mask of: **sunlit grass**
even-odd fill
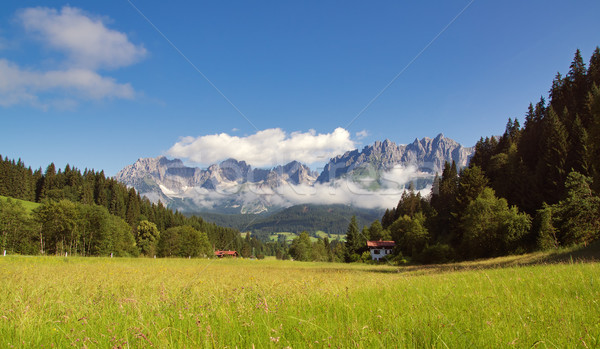
[[[267,260],[257,261],[227,259],[223,260],[18,257],[0,257],[0,347],[68,347],[217,347],[342,347],[502,347],[513,345],[520,347],[600,347],[600,267],[597,263],[541,265],[447,272],[431,269],[400,269],[389,266],[354,265]]]
[[[10,200],[8,199],[15,201],[20,202],[27,211],[29,213],[30,213],[36,208],[40,206],[40,204],[38,203],[27,201],[22,200],[18,199],[10,198],[4,196],[0,196],[0,200]]]

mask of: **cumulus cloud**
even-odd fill
[[[142,59],[146,54],[146,49],[141,46],[137,46],[130,42],[126,34],[107,28],[101,20],[92,18],[79,9],[66,6],[60,10],[40,7],[26,9],[20,12],[17,17],[28,32],[37,34],[46,45],[65,53],[69,56],[70,63],[76,67],[92,69],[105,68],[111,69],[130,65]]]
[[[355,143],[351,138],[349,132],[342,128],[336,128],[332,133],[318,134],[313,130],[306,132],[293,132],[289,134],[278,128],[260,131],[245,137],[232,136],[225,133],[195,137],[184,137],[166,152],[171,156],[186,159],[194,163],[208,165],[229,158],[243,160],[256,167],[263,167],[287,163],[292,160],[296,160],[306,164],[321,163],[326,162],[331,157],[355,148]]]
[[[43,108],[55,106],[62,107],[75,107],[78,99],[97,100],[109,98],[132,99],[137,95],[130,83],[119,83],[114,78],[100,74],[99,69],[112,69],[126,66],[137,62],[147,54],[143,47],[132,44],[124,33],[107,28],[102,20],[92,18],[79,9],[66,6],[59,11],[41,7],[24,9],[17,14],[17,20],[29,34],[37,36],[48,47],[66,55],[65,61],[60,63],[53,69],[24,68],[13,62],[0,58],[0,106],[8,106],[20,104],[27,104]]]
[[[24,70],[15,64],[0,58],[0,106],[7,106],[24,103],[40,106],[44,106],[45,102],[39,102],[38,93],[51,92],[61,94],[66,93],[87,99],[120,98],[131,99],[136,95],[130,84],[121,84],[109,77],[104,77],[93,71],[82,69],[76,69],[45,71]]]

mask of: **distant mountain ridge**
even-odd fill
[[[140,158],[134,164],[127,166],[116,175],[115,179],[131,187],[154,202],[160,200],[173,208],[189,212],[205,211],[223,213],[259,213],[303,203],[319,204],[317,195],[306,199],[313,202],[302,202],[302,190],[311,189],[318,193],[325,186],[339,190],[339,181],[348,181],[348,185],[374,192],[385,189],[402,189],[410,182],[417,183],[417,188],[422,189],[432,183],[434,174],[441,172],[445,162],[455,162],[460,167],[466,166],[474,151],[473,147],[464,147],[457,142],[440,134],[434,138],[417,139],[408,145],[399,145],[389,140],[366,146],[361,150],[356,149],[330,159],[320,174],[297,161],[267,169],[254,168],[242,160],[228,159],[218,164],[211,165],[206,169],[186,166],[180,159],[170,160],[163,156],[152,158]]]
[[[350,207],[346,205],[309,205],[295,205],[267,215],[237,214],[195,213],[205,220],[222,226],[235,228],[243,232],[249,231],[259,237],[266,238],[272,233],[285,232],[296,234],[306,231],[312,234],[322,230],[325,234],[345,235],[351,217],[356,216],[359,227],[370,224],[383,215],[383,209],[362,209]]]
[[[238,161],[234,159],[228,159],[218,164],[214,164],[205,169],[186,167],[180,159],[170,160],[163,156],[153,158],[140,158],[134,164],[127,166],[115,176],[116,180],[136,189],[141,195],[145,195],[152,201],[161,201],[170,203],[174,197],[193,197],[195,193],[202,194],[198,189],[224,194],[233,194],[238,190],[237,186],[249,183],[254,184],[259,189],[263,188],[268,189],[290,183],[296,185],[313,183],[319,174],[297,161],[293,161],[283,166],[277,166],[269,170],[253,168],[244,161]]]
[[[418,171],[434,174],[442,172],[445,162],[455,161],[458,167],[466,166],[474,151],[474,147],[464,147],[454,140],[447,138],[440,134],[433,139],[426,137],[420,140],[416,138],[413,143],[406,145],[398,145],[387,139],[383,142],[377,141],[372,145],[365,146],[362,151],[354,150],[332,158],[316,180],[321,184],[343,176],[358,169],[368,167],[378,171],[389,171],[399,164],[417,166]]]

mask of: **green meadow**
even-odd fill
[[[547,264],[541,262],[547,255],[536,254],[519,257],[506,257],[487,261],[422,267],[396,267],[380,265],[318,263],[266,260],[225,259],[221,260],[33,257],[11,256],[0,258],[0,347],[78,347],[265,348],[436,347],[445,348],[536,347],[543,348],[600,347],[600,264],[571,261]]]
[[[10,200],[15,201],[20,203],[27,211],[27,212],[31,213],[34,209],[40,206],[40,204],[38,203],[18,199],[10,198],[4,196],[0,196],[0,200],[5,200],[3,201]]]

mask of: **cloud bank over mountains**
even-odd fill
[[[47,62],[38,62],[43,68],[24,67],[0,57],[0,106],[24,104],[44,108],[76,105],[79,100],[98,100],[110,98],[129,99],[135,98],[136,92],[130,84],[118,82],[115,78],[102,74],[100,70],[110,70],[129,66],[140,61],[146,56],[147,52],[143,46],[133,44],[124,33],[108,28],[105,23],[107,19],[95,18],[76,8],[65,6],[60,11],[43,7],[29,8],[19,11],[16,15],[16,22],[23,27],[27,36],[40,44],[42,48],[53,53],[57,53],[62,57],[51,68],[47,68]]]
[[[375,142],[362,148],[343,151],[347,147],[357,143],[351,139],[348,131],[339,128],[330,133],[318,134],[314,131],[287,134],[279,129],[264,130],[248,136],[238,137],[222,134],[183,139],[170,149],[169,154],[177,158],[171,160],[164,156],[139,159],[119,172],[114,179],[137,189],[139,193],[156,202],[160,200],[183,212],[260,213],[279,207],[287,207],[299,204],[341,204],[364,208],[389,208],[396,204],[405,190],[412,186],[425,195],[429,193],[436,173],[440,173],[447,162],[455,162],[458,167],[466,166],[474,151],[474,147],[465,147],[441,134],[433,138],[424,137],[406,145],[397,144],[389,140]],[[301,162],[310,163],[318,159],[311,152],[333,152],[339,148],[339,154],[332,156],[320,172],[312,170]],[[189,167],[183,163],[182,158],[211,163],[207,168]],[[270,164],[279,164],[271,168],[263,168]],[[234,157],[244,158],[237,161]],[[281,155],[284,150],[289,153]],[[229,158],[219,163],[224,158]]]
[[[209,165],[228,158],[241,159],[255,167],[267,167],[287,163],[294,160],[307,164],[324,163],[334,156],[356,148],[357,142],[352,139],[349,131],[339,127],[329,133],[317,133],[314,129],[307,132],[296,132],[288,133],[279,128],[266,129],[247,136],[239,137],[225,133],[193,137],[184,137],[167,151],[167,155],[202,165]]]

